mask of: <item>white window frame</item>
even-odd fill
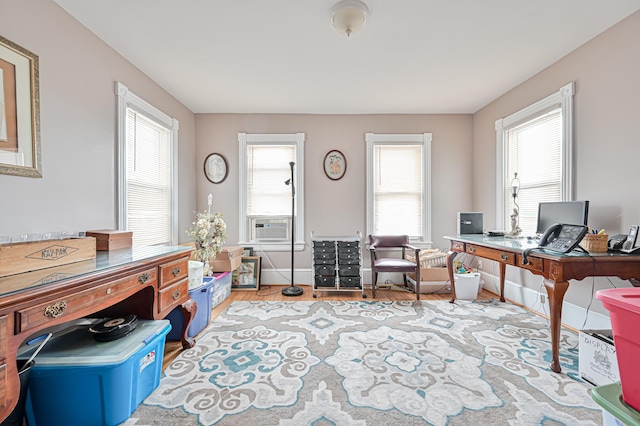
[[[171,130],[171,179],[172,183],[171,202],[171,245],[178,244],[178,173],[178,151],[177,153],[179,124],[178,120],[164,113],[138,96],[129,91],[128,87],[119,82],[115,82],[115,89],[118,104],[117,109],[118,166],[118,229],[127,231],[127,206],[126,145],[127,141],[126,134],[126,124],[127,106],[135,109],[154,119]]]
[[[561,160],[562,174],[561,201],[572,201],[574,190],[573,167],[573,97],[575,93],[575,82],[570,82],[551,95],[507,117],[499,119],[495,122],[497,155],[496,166],[496,229],[507,229],[506,220],[507,214],[504,194],[510,181],[504,176],[507,164],[507,147],[505,143],[506,132],[511,128],[543,114],[555,106],[561,108],[562,122],[562,135]]]
[[[294,169],[295,201],[295,222],[294,251],[303,251],[305,246],[304,237],[305,224],[304,219],[304,199],[304,149],[305,133],[279,134],[258,134],[238,133],[240,167],[239,192],[239,245],[258,247],[263,251],[289,251],[291,247],[291,240],[274,242],[264,241],[251,241],[250,224],[250,219],[247,213],[248,206],[246,182],[248,182],[248,171],[247,154],[249,145],[282,145],[286,144],[295,145],[296,149],[296,159]]]
[[[374,218],[374,167],[373,162],[374,148],[376,144],[387,144],[394,143],[405,144],[410,143],[421,144],[423,153],[422,160],[423,181],[422,208],[423,210],[422,221],[423,236],[410,238],[410,243],[421,246],[428,247],[432,246],[431,221],[432,216],[431,207],[431,153],[432,133],[414,134],[390,134],[366,133],[365,137],[366,145],[366,165],[367,169],[366,174],[366,219],[367,235],[371,235],[375,229]]]

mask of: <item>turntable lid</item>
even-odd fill
[[[35,361],[38,366],[79,366],[116,365],[125,362],[133,355],[142,348],[157,335],[164,332],[168,332],[171,326],[169,320],[138,320],[137,327],[130,333],[122,338],[107,342],[99,342],[95,340],[93,334],[88,331],[90,325],[74,325],[56,333],[36,357]],[[34,343],[33,347],[22,346],[18,354],[18,359],[27,359],[39,345]]]

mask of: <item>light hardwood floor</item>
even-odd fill
[[[267,285],[261,287],[259,291],[232,291],[228,298],[212,310],[211,321],[218,317],[233,301],[355,301],[359,300],[372,301],[393,301],[416,300],[416,295],[402,288],[390,289],[380,288],[376,290],[376,299],[371,298],[371,289],[365,289],[366,299],[363,299],[361,291],[316,291],[317,298],[313,298],[313,288],[309,286],[300,286],[304,290],[302,296],[283,296],[282,291],[283,285]],[[182,350],[180,342],[166,341],[163,363],[163,370],[173,361]],[[421,294],[421,300],[449,300],[451,296],[449,292],[438,294]],[[496,294],[483,290],[478,296],[478,300],[488,300],[499,298]],[[195,336],[196,342],[199,336]]]

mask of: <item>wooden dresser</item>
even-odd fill
[[[96,259],[0,278],[0,422],[8,416],[18,400],[20,387],[17,371],[16,354],[19,347],[28,338],[38,336],[44,329],[83,317],[107,318],[135,314],[141,319],[161,319],[178,306],[184,317],[181,333],[183,348],[192,347],[196,342],[186,334],[196,310],[195,302],[190,299],[188,288],[188,262],[192,248],[186,247],[152,246],[148,247],[136,247],[97,253]]]

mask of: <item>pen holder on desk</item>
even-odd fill
[[[608,249],[608,234],[586,234],[580,244],[582,247],[590,253],[606,253]]]

